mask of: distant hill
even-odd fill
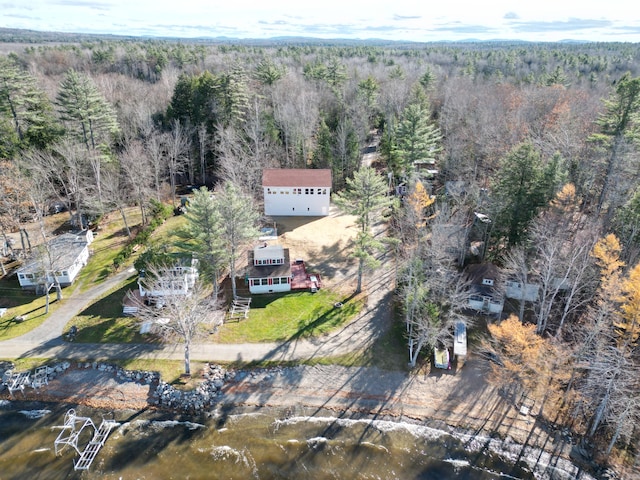
[[[57,32],[41,31],[22,29],[4,28],[0,27],[0,42],[11,43],[72,43],[86,41],[113,40],[139,40],[139,38],[132,36],[126,36],[103,34],[87,34],[79,33]]]
[[[488,40],[468,39],[456,41],[422,42],[398,41],[374,38],[360,39],[351,39],[339,38],[327,39],[298,36],[282,36],[263,39],[249,38],[242,39],[223,36],[211,37],[204,36],[195,38],[121,35],[42,31],[24,29],[0,28],[0,43],[75,43],[87,41],[135,41],[156,40],[172,42],[203,44],[240,44],[256,46],[283,45],[349,46],[367,45],[376,46],[385,46],[414,48],[418,46],[430,44],[465,45],[475,44],[479,46],[513,45],[537,43],[520,40]],[[569,44],[588,43],[568,39],[561,42],[551,42]]]

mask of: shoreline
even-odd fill
[[[149,425],[170,423],[174,425],[183,424],[187,429],[208,428],[212,422],[218,425],[214,428],[226,429],[229,421],[236,417],[258,416],[274,418],[274,425],[308,422],[341,428],[363,423],[381,431],[405,431],[415,437],[417,441],[433,440],[445,443],[458,442],[465,445],[468,454],[495,455],[504,461],[523,466],[538,480],[568,480],[578,478],[582,480],[594,480],[598,477],[576,464],[574,460],[537,447],[520,444],[510,437],[504,438],[494,434],[450,425],[434,419],[419,419],[388,414],[381,415],[347,409],[317,408],[303,405],[287,406],[232,404],[222,402],[204,414],[198,416],[150,407],[139,409],[134,405],[126,405],[115,411],[84,403],[80,404],[91,411],[90,415],[112,413],[116,421],[128,419],[121,424],[126,430],[131,422]],[[67,403],[62,400],[55,401],[16,399],[11,402],[11,408],[27,416],[34,411],[34,419],[51,413],[62,416],[67,408],[77,408],[76,403]],[[0,410],[7,407],[7,400],[0,400]],[[610,480],[619,477],[609,476]]]
[[[546,464],[562,462],[565,470],[573,468],[581,469],[588,464],[587,459],[576,458],[576,445],[566,433],[551,430],[533,414],[524,415],[510,402],[484,380],[489,365],[479,359],[472,359],[453,374],[445,371],[428,374],[412,374],[367,367],[312,366],[274,367],[234,371],[219,389],[208,408],[197,414],[157,405],[157,382],[150,382],[141,375],[142,383],[134,378],[123,378],[114,371],[106,371],[87,365],[70,368],[58,375],[38,390],[27,390],[25,396],[17,392],[12,399],[7,391],[0,392],[0,398],[14,402],[36,402],[69,406],[80,405],[99,410],[146,412],[192,419],[249,413],[276,413],[282,417],[334,418],[338,421],[380,421],[431,429],[475,443],[489,445],[498,453],[519,452],[514,458],[537,452],[538,459],[547,458]]]

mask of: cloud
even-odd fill
[[[302,25],[298,27],[302,33],[315,34],[349,35],[353,33],[353,25],[341,25],[337,24],[333,25],[323,24],[313,24],[309,25]]]
[[[490,34],[499,32],[500,30],[495,28],[484,25],[476,25],[464,24],[460,22],[454,22],[450,24],[445,24],[435,28],[429,29],[437,32],[446,32],[468,34]]]
[[[555,21],[545,22],[541,21],[525,22],[513,22],[511,25],[514,31],[525,33],[543,32],[558,31],[571,31],[592,29],[599,28],[606,28],[612,26],[612,22],[608,20],[593,20],[572,18],[566,21]]]
[[[189,32],[201,35],[209,35],[214,34],[219,35],[223,33],[232,33],[241,31],[238,28],[230,26],[220,25],[193,25],[171,24],[158,24],[154,25],[145,26],[147,31],[157,33],[158,31],[181,32]]]
[[[636,34],[634,35],[640,34],[640,25],[636,26],[620,26],[612,28],[611,31],[612,34]]]
[[[261,25],[270,26],[287,26],[294,25],[290,22],[288,22],[284,20],[268,21],[261,20],[257,22],[257,23]]]
[[[507,12],[504,16],[503,18],[509,20],[519,19],[520,18],[519,15],[514,12]]]
[[[381,32],[390,32],[397,31],[399,30],[397,26],[384,25],[381,25],[377,26],[367,26],[361,29],[362,31]]]
[[[93,0],[57,0],[51,4],[55,5],[74,7],[87,7],[91,9],[107,11],[111,9],[112,6],[111,3],[95,1]]]
[[[5,3],[0,3],[0,10],[18,9],[27,10],[34,10],[34,7],[30,5],[26,4],[22,2],[3,2]]]
[[[412,16],[404,16],[395,14],[393,17],[393,20],[401,21],[406,20],[413,20],[420,19],[423,17],[418,15]]]
[[[33,20],[38,17],[29,16],[31,15],[12,14],[3,14],[2,17],[9,18],[24,19],[29,20]]]

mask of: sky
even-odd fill
[[[309,0],[27,0],[0,0],[0,27],[64,32],[189,38],[200,37],[265,38],[288,36],[299,36],[320,38],[379,39],[424,42],[470,40],[494,40],[559,41],[566,40],[640,42],[640,7],[631,0],[451,0]]]

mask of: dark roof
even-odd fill
[[[325,187],[330,188],[332,183],[330,169],[263,169],[263,187]]]
[[[276,265],[254,266],[254,251],[251,249],[248,253],[248,263],[247,278],[255,278],[282,277],[291,276],[291,269],[289,249],[285,247],[284,252],[284,264],[280,265]]]
[[[491,263],[484,263],[480,264],[472,264],[467,266],[465,270],[466,275],[470,282],[474,284],[482,284],[483,279],[491,279],[497,282],[501,279],[500,275],[500,271],[498,267]]]

